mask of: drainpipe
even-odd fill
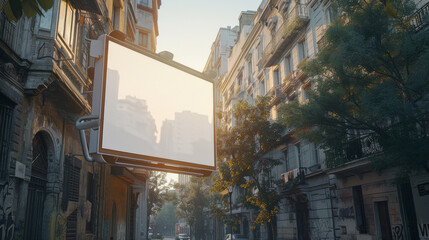
[[[94,115],[92,116],[83,116],[77,119],[76,123],[76,127],[79,131],[80,135],[82,148],[83,154],[85,158],[88,162],[93,162],[96,160],[91,156],[90,156],[86,139],[85,134],[85,130],[88,129],[97,129],[99,126],[99,119],[98,115]]]

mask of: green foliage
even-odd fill
[[[155,217],[154,219],[153,226],[153,232],[158,233],[162,233],[162,235],[170,236],[174,236],[175,232],[175,225],[178,221],[177,216],[176,218],[175,212],[176,206],[171,202],[166,202]]]
[[[240,101],[234,106],[233,115],[235,124],[231,129],[223,128],[218,130],[217,140],[218,168],[219,175],[216,179],[212,188],[212,192],[221,192],[233,186],[239,186],[245,189],[245,195],[242,199],[246,207],[255,208],[258,212],[255,223],[262,225],[267,223],[271,224],[278,210],[279,197],[276,191],[272,186],[270,173],[272,168],[279,164],[279,161],[265,157],[267,153],[279,144],[282,131],[282,127],[278,124],[269,120],[270,111],[269,96],[256,99],[254,106],[245,101]]]
[[[34,17],[36,14],[43,15],[43,10],[46,11],[53,7],[54,0],[8,0],[3,7],[1,6],[9,21],[17,21],[21,18],[23,13],[28,18]]]
[[[200,178],[192,177],[191,180],[190,185],[184,185],[176,184],[175,188],[177,192],[177,201],[176,216],[179,218],[185,218],[191,228],[191,232],[193,233],[196,240],[205,239],[205,231],[207,230],[204,225],[205,221],[210,217],[208,214],[210,203],[209,187],[206,182],[207,178]]]
[[[148,182],[148,205],[147,203],[148,216],[155,214],[155,216],[162,207],[165,202],[169,200],[167,197],[168,196],[167,192],[168,188],[166,177],[166,173],[164,172],[160,172],[152,171]]]
[[[366,152],[360,152],[356,149],[374,148],[378,147],[384,151],[382,155],[372,155],[373,165],[377,168],[399,167],[401,172],[405,173],[427,167],[429,152],[429,133],[429,33],[428,28],[416,32],[408,16],[414,11],[412,1],[392,0],[385,4],[378,0],[340,0],[336,2],[343,13],[326,32],[327,45],[314,60],[308,62],[302,69],[312,77],[315,88],[307,92],[309,103],[303,104],[293,101],[281,107],[280,122],[286,126],[296,129],[296,136],[309,139],[327,150],[327,166],[335,167],[359,156],[364,156]]]

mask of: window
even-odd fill
[[[286,148],[283,152],[285,162],[284,160],[284,164],[285,168],[284,167],[285,172],[289,171],[290,170],[289,166],[289,162],[287,161],[289,161],[288,156],[288,148]]]
[[[60,35],[63,39],[64,41],[72,50],[74,46],[75,24],[75,11],[71,6],[69,3],[64,0],[61,1],[58,29],[59,36]]]
[[[307,50],[305,42],[305,39],[303,40],[298,43],[298,47],[299,61],[300,62],[306,58],[307,56]]]
[[[113,14],[112,18],[113,22],[113,29],[117,30],[119,29],[120,15],[120,7],[115,6],[115,4],[113,4],[113,11],[112,15]]]
[[[332,24],[334,20],[337,16],[337,12],[336,11],[332,6],[331,4],[326,10],[325,14],[326,18],[326,23],[328,24]]]
[[[148,48],[148,34],[144,32],[139,32],[139,34],[138,45],[139,45],[145,48]]]
[[[298,90],[298,100],[300,104],[301,104],[305,103],[307,99],[304,87],[302,85]]]
[[[262,58],[263,52],[263,40],[261,36],[259,44],[257,48],[258,48],[258,57],[259,59]]]
[[[64,166],[64,172],[63,191],[62,208],[64,211],[67,210],[68,202],[70,201],[74,202],[78,202],[79,200],[80,173],[81,167],[82,167],[82,163],[78,158],[66,156]]]
[[[237,86],[241,88],[242,84],[243,84],[242,81],[242,75],[239,75],[237,79]]]
[[[252,76],[252,55],[249,55],[248,68],[248,76]]]
[[[264,95],[265,93],[265,82],[266,81],[262,80],[260,82],[260,88],[259,86],[260,91],[260,95]]]
[[[302,162],[301,161],[302,158],[301,153],[301,143],[299,142],[295,144],[296,150],[296,159],[298,166],[297,166],[298,168],[301,167]]]
[[[13,105],[11,101],[0,95],[0,124],[1,122],[0,131],[0,179],[6,178],[8,174],[8,163],[12,137],[13,123]]]
[[[285,78],[291,71],[292,73],[293,66],[292,68],[293,64],[292,66],[292,60],[290,55],[289,55],[287,56],[286,56],[284,61],[285,67]]]
[[[273,78],[274,86],[277,86],[279,83],[279,70],[278,68],[274,70],[273,73]]]
[[[150,4],[149,0],[138,0],[138,4],[143,5],[147,7],[152,7],[148,4]]]

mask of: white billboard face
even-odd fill
[[[213,83],[202,78],[202,74],[170,61],[164,60],[156,56],[124,46],[120,42],[110,39],[106,43],[104,79],[100,120],[99,153],[130,159],[170,164],[200,169],[215,169],[214,132],[214,106]]]

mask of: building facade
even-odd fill
[[[137,31],[137,15],[138,3],[134,1],[110,0],[73,1],[55,0],[53,7],[39,16],[28,19],[23,17],[17,22],[9,22],[4,14],[0,15],[0,180],[1,201],[0,232],[1,239],[147,239],[147,200],[146,181],[150,172],[140,169],[133,169],[87,162],[83,157],[79,134],[75,126],[76,119],[81,116],[91,114],[92,90],[94,58],[89,57],[90,40],[96,39],[102,34],[108,34],[114,30],[121,31],[129,42],[138,42],[140,38]],[[159,10],[160,0],[151,2],[155,10]],[[156,49],[156,40],[152,39],[149,49]],[[146,21],[156,26],[157,17]]]
[[[374,142],[362,149],[363,153],[342,166],[328,167],[325,163],[325,152],[309,142],[293,138],[289,129],[284,132],[282,143],[263,157],[280,160],[282,164],[274,168],[271,173],[273,186],[277,188],[282,198],[276,224],[277,239],[427,239],[428,229],[427,218],[428,208],[422,206],[427,199],[428,174],[410,176],[409,182],[401,185],[394,184],[394,169],[375,173],[366,157],[381,152]],[[239,100],[246,100],[252,104],[257,96],[271,96],[271,120],[277,120],[277,109],[280,103],[295,100],[306,103],[306,89],[314,88],[312,81],[299,67],[307,61],[316,57],[325,44],[325,32],[336,16],[330,1],[309,0],[263,0],[256,12],[242,12],[240,16],[236,42],[229,52],[227,72],[217,80],[217,99],[219,115],[223,126],[234,126],[232,111],[234,104]],[[242,222],[235,232],[246,235],[251,239],[266,239],[266,228],[257,226],[251,226],[254,215],[251,210],[240,207],[236,200],[240,194],[240,187],[236,186],[233,191],[232,214]],[[412,19],[426,19],[418,14],[427,14],[428,5],[426,1],[418,1],[416,16]],[[213,47],[206,65],[206,70],[214,70],[214,54]],[[416,20],[416,24],[422,25],[421,30],[425,26],[424,21]],[[362,147],[369,139],[360,139]]]

